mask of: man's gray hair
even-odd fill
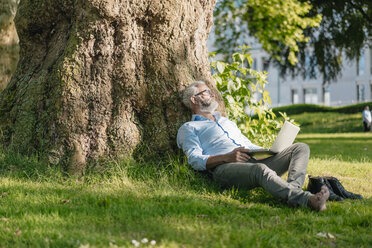
[[[198,88],[196,88],[200,85],[206,85],[206,83],[202,81],[196,81],[194,82],[188,86],[187,86],[183,92],[183,94],[182,101],[184,105],[190,109],[191,109],[191,103],[190,99],[193,95],[197,94]]]

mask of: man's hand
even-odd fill
[[[251,157],[247,154],[251,151],[250,150],[243,147],[238,147],[231,152],[225,155],[227,159],[226,158],[226,162],[244,162],[248,161]]]
[[[250,150],[243,147],[238,147],[231,152],[226,154],[220,155],[210,156],[207,161],[206,165],[207,169],[211,169],[221,164],[227,163],[240,162],[247,162],[251,157],[247,154],[251,151]]]

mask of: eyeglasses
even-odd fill
[[[194,95],[194,96],[198,96],[203,94],[206,93],[210,95],[214,95],[213,94],[210,89],[205,89],[207,90],[204,90]]]

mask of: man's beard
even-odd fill
[[[219,105],[218,102],[213,99],[208,100],[204,100],[200,98],[199,97],[198,102],[200,109],[201,112],[207,112],[212,113],[217,109]]]

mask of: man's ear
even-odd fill
[[[190,101],[194,104],[196,104],[195,96],[191,96],[190,99]]]

